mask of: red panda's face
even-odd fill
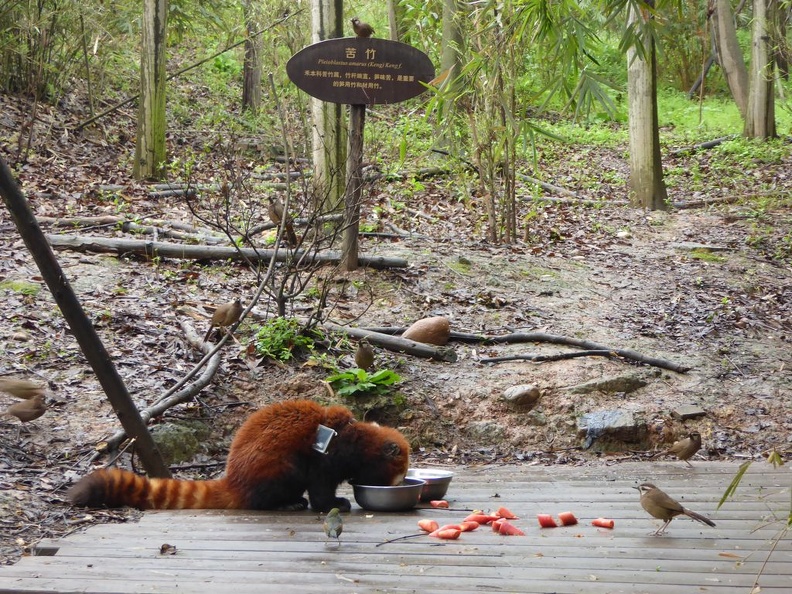
[[[362,458],[355,481],[361,484],[370,485],[398,485],[403,481],[409,466],[409,444],[401,433],[395,429],[371,424],[364,428],[366,436],[361,442],[365,442],[365,450],[360,452]]]

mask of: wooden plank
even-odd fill
[[[417,519],[430,516],[442,523],[461,520],[468,512],[422,509],[399,514],[371,513],[357,509],[346,516],[341,546],[329,545],[321,527],[321,515],[313,512],[184,511],[146,513],[138,524],[106,524],[60,540],[43,542],[41,547],[55,556],[26,557],[14,566],[0,568],[0,592],[213,592],[235,594],[262,592],[455,591],[638,593],[704,591],[725,594],[750,592],[758,573],[762,592],[792,592],[792,543],[788,538],[775,542],[782,524],[768,521],[788,515],[790,475],[787,469],[748,473],[735,498],[719,511],[713,510],[738,466],[714,464],[712,470],[690,472],[676,462],[576,468],[498,467],[458,469],[448,499],[461,508],[506,506],[523,517],[515,522],[526,530],[527,537],[500,537],[485,526],[450,543],[423,537],[376,546],[387,538],[415,532]],[[633,485],[638,475],[647,476],[694,510],[711,515],[718,527],[710,528],[683,518],[673,521],[666,537],[647,536],[660,524],[642,511]],[[616,519],[614,531],[596,530],[588,524],[540,531],[534,513],[556,513],[569,510],[582,519],[603,515]],[[177,546],[177,555],[159,555],[159,546],[166,542]],[[348,486],[340,492],[351,495]]]

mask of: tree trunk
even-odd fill
[[[326,102],[311,98],[313,126],[313,135],[312,139],[314,206],[315,214],[326,214],[340,211],[343,205],[346,179],[345,169],[347,154],[347,140],[343,105]],[[337,38],[343,36],[343,5],[341,0],[312,0],[312,41],[315,43],[326,39]]]
[[[144,0],[143,25],[141,55],[141,92],[139,104],[137,138],[133,174],[136,179],[163,179],[166,159],[166,41],[168,6],[168,0]]]
[[[744,129],[744,136],[751,138],[759,138],[764,139],[776,137],[776,130],[774,112],[774,91],[773,24],[777,6],[776,0],[753,0],[752,48],[750,76],[750,89]]]
[[[248,0],[244,2],[243,9],[247,33],[248,37],[244,45],[244,63],[242,109],[249,110],[254,114],[258,113],[260,107],[262,94],[261,85],[261,51],[262,45],[261,36],[255,34],[260,30],[259,21],[256,10],[257,5]]]
[[[712,33],[718,60],[735,102],[743,118],[746,117],[748,101],[748,72],[737,37],[734,19],[729,0],[716,0],[716,8],[712,16],[713,24]]]
[[[462,86],[461,74],[464,57],[463,10],[460,0],[443,0],[443,29],[441,63],[440,70],[441,74],[449,72],[441,84],[446,100],[442,103],[442,116],[439,124],[440,128],[436,132],[435,148],[446,149],[450,146],[449,134],[454,122],[456,98]]]
[[[668,205],[666,188],[664,182],[660,147],[657,103],[656,62],[655,44],[653,39],[647,38],[636,42],[644,44],[644,60],[634,47],[630,47],[627,52],[628,68],[628,105],[631,173],[630,177],[631,201],[636,205],[652,210],[666,210]],[[648,14],[643,14],[630,9],[627,22],[632,25],[642,19],[649,18]]]

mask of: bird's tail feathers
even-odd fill
[[[715,528],[715,523],[708,518],[696,512],[687,509],[683,509],[683,513],[689,517],[695,520],[708,525]]]

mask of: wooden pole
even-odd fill
[[[362,171],[363,137],[365,121],[365,105],[350,105],[349,148],[347,162],[347,179],[345,201],[345,211],[342,248],[342,264],[348,272],[358,269],[358,241],[362,186]]]
[[[57,304],[112,405],[127,435],[136,438],[136,447],[142,463],[149,475],[154,477],[169,478],[171,474],[138,411],[118,372],[65,276],[25,197],[19,189],[11,171],[4,160],[0,157],[0,192],[23,240],[34,259]]]

